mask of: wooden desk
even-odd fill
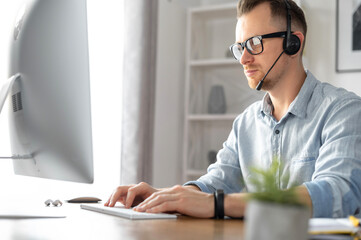
[[[232,219],[226,220],[198,219],[182,216],[177,219],[167,220],[129,220],[118,217],[81,209],[78,204],[65,204],[61,207],[66,211],[67,218],[51,219],[0,219],[0,239],[10,240],[27,239],[123,239],[127,240],[150,239],[243,239],[243,228],[244,224],[242,220],[236,220]]]

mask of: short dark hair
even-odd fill
[[[237,18],[239,18],[243,15],[248,13],[261,3],[268,2],[270,6],[272,17],[283,19],[287,22],[286,18],[287,10],[285,0],[239,0],[237,10]],[[299,29],[303,34],[306,39],[307,25],[304,13],[302,9],[292,0],[287,0],[290,6],[290,12],[292,21],[292,26],[294,27],[301,28]]]

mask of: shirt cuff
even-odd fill
[[[190,185],[194,185],[198,187],[202,192],[211,193],[212,193],[204,183],[197,181],[191,181],[187,182],[183,185],[185,186]]]
[[[331,187],[327,181],[323,180],[321,181],[316,181],[308,182],[304,183],[308,191],[312,201],[313,209],[313,217],[316,218],[326,218],[324,217],[332,218],[333,212],[333,204],[334,200]]]

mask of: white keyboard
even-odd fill
[[[101,213],[103,213],[121,217],[133,220],[150,219],[176,219],[178,215],[172,214],[160,213],[158,214],[141,212],[137,212],[131,209],[128,209],[124,207],[120,206],[111,207],[107,207],[102,204],[82,204],[79,206],[83,209],[95,211]]]

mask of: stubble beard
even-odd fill
[[[264,80],[262,86],[262,90],[264,91],[268,91],[273,89],[279,82],[283,74],[283,70],[282,73],[275,76],[270,76],[270,73]],[[248,78],[247,77],[249,87],[255,90],[257,86],[264,76],[264,75],[258,79]]]
[[[263,82],[262,86],[262,90],[265,91],[269,91],[273,89],[281,80],[284,76],[287,71],[286,69],[289,67],[289,62],[287,61],[285,62],[283,62],[284,67],[283,67],[277,72],[275,72],[276,69],[276,65],[274,69],[271,70],[271,71],[266,77]],[[264,76],[266,74],[263,74],[259,79],[247,78],[249,87],[253,89],[256,89],[257,86]]]

